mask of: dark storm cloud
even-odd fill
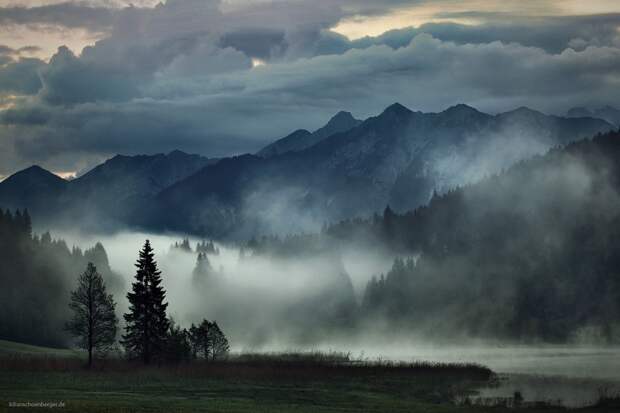
[[[39,59],[29,58],[21,58],[15,61],[12,54],[2,54],[0,51],[0,97],[4,94],[29,95],[35,94],[41,89],[41,82],[38,74],[40,69],[44,67],[45,63]]]
[[[44,83],[40,95],[43,100],[52,104],[71,104],[105,100],[117,101],[131,98],[138,95],[137,87],[144,78],[145,73],[132,75],[131,71],[122,66],[117,66],[111,63],[105,64],[97,64],[87,59],[77,58],[67,47],[61,47],[58,52],[41,71],[41,77]]]
[[[266,28],[253,30],[249,29],[244,29],[227,33],[222,36],[220,40],[221,47],[231,47],[241,51],[248,55],[264,59],[268,59],[276,55],[281,55],[286,46],[284,31]]]
[[[172,0],[152,8],[112,9],[113,17],[103,17],[94,27],[111,26],[106,37],[77,55],[63,47],[47,62],[21,57],[17,51],[0,49],[0,94],[31,95],[0,112],[0,148],[3,152],[0,175],[35,162],[68,170],[84,163],[84,159],[97,159],[117,153],[149,153],[177,148],[217,156],[253,150],[298,128],[317,128],[339,110],[351,110],[358,118],[375,114],[397,100],[417,110],[439,110],[462,101],[488,111],[507,110],[523,104],[551,112],[564,112],[569,106],[615,104],[620,82],[619,15],[543,18],[516,18],[507,23],[498,18],[473,27],[452,23],[432,23],[352,41],[329,30],[343,17],[365,8],[386,11],[402,2],[279,2],[259,3],[223,12],[219,1],[195,0]],[[268,65],[252,68],[252,58],[261,58]]]
[[[527,46],[539,47],[550,52],[558,53],[567,48],[582,49],[588,45],[603,46],[620,46],[620,38],[618,30],[620,26],[620,14],[606,14],[589,16],[569,16],[534,18],[522,18],[506,15],[496,15],[488,22],[478,25],[462,25],[446,23],[428,24],[421,26],[417,31],[431,34],[439,39],[464,43],[486,43],[494,41],[501,41],[505,43],[517,43]],[[438,17],[455,17],[467,15],[474,17],[481,13],[441,13]]]
[[[460,45],[435,39],[427,35],[418,35],[408,46],[394,50],[387,46],[375,46],[360,50],[352,50],[342,55],[322,56],[205,77],[156,77],[142,92],[145,97],[120,103],[89,102],[68,107],[34,104],[29,108],[15,108],[4,112],[0,120],[20,136],[15,145],[18,154],[25,159],[50,160],[71,152],[96,154],[120,152],[133,153],[169,150],[174,147],[215,155],[256,148],[268,139],[300,127],[317,127],[336,111],[344,108],[363,116],[375,113],[394,101],[400,101],[416,109],[440,109],[462,100],[488,110],[512,108],[524,104],[550,109],[586,101],[614,101],[617,91],[615,85],[620,77],[620,49],[589,47],[581,52],[568,50],[558,55],[514,44],[506,45],[499,42],[480,45]]]

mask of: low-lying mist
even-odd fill
[[[208,271],[202,273],[196,271],[198,239],[190,239],[191,252],[172,246],[184,238],[178,235],[162,235],[134,232],[123,232],[112,235],[87,235],[76,233],[59,233],[69,244],[90,245],[100,240],[106,248],[112,269],[123,276],[128,289],[132,282],[137,254],[145,239],[149,239],[154,249],[167,293],[168,313],[181,325],[188,326],[205,318],[217,321],[229,337],[233,351],[344,351],[360,358],[413,361],[422,360],[445,362],[472,362],[487,365],[496,371],[524,374],[547,374],[571,377],[585,377],[611,381],[618,377],[613,364],[620,359],[620,352],[612,347],[560,345],[521,345],[498,340],[473,338],[454,331],[450,339],[429,336],[413,328],[406,331],[395,329],[380,319],[359,323],[351,313],[361,304],[365,286],[372,276],[387,272],[393,263],[394,255],[372,249],[345,247],[337,253],[286,258],[260,255],[251,256],[251,252],[234,245],[216,244],[217,253],[208,253]],[[118,316],[127,310],[127,297],[116,294]],[[443,322],[437,319],[435,330],[442,330]]]
[[[168,314],[184,327],[203,319],[216,320],[229,336],[234,350],[265,350],[269,351],[325,347],[340,341],[344,344],[353,333],[354,314],[370,278],[389,269],[395,256],[377,250],[348,248],[342,250],[294,257],[264,256],[231,244],[215,244],[218,253],[207,253],[207,263],[197,267],[198,255],[196,248],[200,239],[190,239],[191,251],[173,246],[184,238],[178,235],[162,235],[134,232],[120,232],[113,235],[84,234],[59,231],[55,233],[72,245],[90,245],[99,241],[105,246],[112,270],[123,276],[128,289],[135,274],[135,264],[139,250],[147,238],[151,241],[167,293]],[[119,315],[127,311],[128,303],[125,295],[116,294],[115,298]]]

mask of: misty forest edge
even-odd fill
[[[294,257],[337,251],[339,244],[362,243],[387,249],[404,258],[397,258],[391,270],[372,279],[367,285],[360,303],[356,300],[349,281],[334,257],[335,279],[328,295],[315,297],[302,305],[328,301],[326,312],[304,325],[297,338],[308,343],[314,340],[313,333],[347,335],[372,325],[386,335],[393,328],[422,332],[426,337],[439,338],[447,331],[468,336],[522,341],[573,342],[587,335],[601,343],[617,343],[620,288],[617,274],[620,239],[617,209],[608,196],[620,186],[617,164],[620,157],[619,133],[611,132],[591,139],[577,142],[515,165],[503,173],[441,195],[435,194],[429,204],[404,214],[394,213],[388,205],[382,216],[344,221],[326,227],[320,234],[254,238],[244,245],[242,252],[244,260],[253,256]],[[77,248],[69,249],[62,240],[51,240],[50,234],[32,235],[28,212],[2,214],[2,249],[21,277],[4,280],[6,295],[2,338],[29,343],[60,346],[69,343],[61,327],[67,319],[65,299],[75,283],[73,276],[89,262],[95,263],[112,286],[119,282],[109,267],[102,244],[84,252]],[[589,180],[585,188],[576,188],[571,175],[576,165],[580,174],[587,174]],[[197,267],[204,260],[208,254],[199,252]],[[586,196],[575,197],[574,191],[588,190]],[[206,282],[195,288],[210,288]],[[30,308],[22,306],[24,302],[34,303]]]

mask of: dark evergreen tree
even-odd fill
[[[203,241],[198,243],[196,247],[196,252],[209,254],[214,255],[219,255],[220,252],[218,247],[216,247],[213,241],[211,241],[207,242],[203,240]]]
[[[198,358],[200,349],[200,341],[199,337],[200,331],[199,327],[192,323],[188,331],[188,337],[191,349],[191,355],[193,359]]]
[[[166,315],[166,309],[168,304],[164,302],[165,292],[161,282],[161,273],[158,269],[150,242],[147,240],[139,254],[139,258],[136,264],[137,270],[132,289],[127,295],[130,305],[129,312],[123,316],[126,322],[125,333],[122,342],[129,357],[140,358],[146,365],[154,359],[161,359],[169,330],[169,321]]]
[[[23,215],[23,225],[24,231],[26,235],[28,238],[32,237],[32,223],[30,215],[27,209],[25,209]]]
[[[181,243],[175,242],[175,244],[171,247],[174,249],[178,249],[185,252],[192,252],[191,243],[190,245],[189,239],[185,238],[186,239],[183,239]]]
[[[78,345],[88,351],[88,367],[92,365],[94,353],[100,354],[104,353],[115,343],[116,339],[118,320],[115,313],[115,304],[111,295],[106,293],[106,287],[102,277],[92,263],[88,263],[86,271],[79,276],[77,289],[71,293],[71,300],[69,306],[73,312],[73,317],[66,325],[67,330],[78,339]]]
[[[72,337],[64,327],[72,316],[71,311],[67,304],[70,293],[75,287],[76,274],[81,274],[87,266],[88,262],[92,262],[105,281],[107,291],[113,294],[126,288],[115,288],[121,279],[108,266],[86,257],[78,247],[70,249],[63,240],[53,240],[49,232],[39,236],[32,234],[32,224],[28,210],[22,210],[18,215],[7,211],[0,211],[0,288],[0,339],[8,340],[43,346],[61,347],[73,344]]]
[[[170,362],[176,362],[189,361],[192,355],[192,348],[190,340],[190,334],[187,329],[182,328],[173,321],[175,320],[169,319],[169,326],[170,324],[168,335],[166,342],[165,353],[164,355],[166,360]]]
[[[199,285],[205,282],[213,272],[213,269],[206,253],[198,253],[197,259],[195,267],[192,274],[192,278],[194,283]]]

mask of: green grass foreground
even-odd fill
[[[47,355],[43,352],[19,351],[11,354],[0,351],[0,411],[124,412],[438,412],[514,411],[506,408],[491,407],[457,406],[453,402],[458,395],[471,394],[478,387],[494,379],[493,373],[485,367],[469,365],[417,363],[413,364],[351,361],[347,355],[333,353],[239,355],[222,362],[197,362],[147,367],[122,360],[112,359],[100,362],[91,370],[84,369],[84,359],[64,353]],[[9,407],[10,402],[63,402],[65,407],[53,409]],[[552,411],[563,410],[542,408],[527,411]],[[602,407],[582,411],[609,411]]]

